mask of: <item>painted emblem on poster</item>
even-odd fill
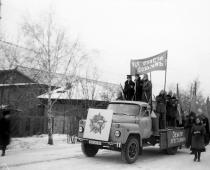
[[[101,133],[102,131],[105,127],[105,123],[107,122],[104,117],[100,114],[100,111],[97,116],[96,114],[91,120],[90,118],[90,129],[91,133],[92,131],[97,134],[98,133],[102,134]]]
[[[101,109],[89,109],[84,133],[84,138],[99,140],[108,141],[111,125],[113,112],[111,110]]]

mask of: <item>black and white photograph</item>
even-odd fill
[[[0,170],[91,170],[95,169],[114,170],[210,170],[210,87],[210,0],[204,0],[58,0],[0,0]]]

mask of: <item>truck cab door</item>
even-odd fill
[[[140,112],[139,125],[142,136],[143,139],[148,138],[152,135],[152,121],[150,113],[151,111],[149,110],[151,109],[146,106],[142,106]]]

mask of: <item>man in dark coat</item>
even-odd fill
[[[160,129],[165,129],[166,127],[166,96],[164,90],[161,90],[159,94],[156,98],[157,105],[156,108],[156,112],[160,114],[160,116],[159,125]]]
[[[178,101],[176,97],[176,93],[175,95],[174,93],[170,100],[170,109],[169,114],[170,118],[169,122],[169,126],[174,127],[176,126],[176,121],[178,112],[177,108],[178,104]]]
[[[126,100],[133,100],[134,94],[134,88],[135,84],[132,80],[132,79],[131,75],[127,75],[127,81],[125,82],[124,91],[124,95]]]
[[[200,161],[201,152],[203,152],[205,151],[205,149],[204,136],[206,132],[205,129],[205,127],[203,126],[199,117],[197,117],[195,123],[192,128],[191,130],[192,138],[191,149],[195,155],[194,160],[195,162],[197,159],[199,163]]]
[[[134,98],[135,96],[135,101],[141,101],[142,95],[142,89],[143,83],[140,76],[138,75],[140,74],[136,74],[135,77],[135,86],[134,90],[135,88],[135,93]]]
[[[6,110],[3,111],[3,116],[0,120],[0,147],[2,150],[2,156],[5,156],[5,153],[7,145],[10,143],[10,118],[9,120],[10,116],[10,111]]]
[[[151,81],[148,80],[148,75],[146,74],[145,73],[143,78],[142,93],[142,101],[145,102],[149,103],[152,99],[152,85]]]
[[[170,90],[167,95],[166,98],[166,121],[168,126],[170,126],[171,118],[171,114],[170,114],[172,110],[172,91]]]

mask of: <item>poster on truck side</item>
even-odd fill
[[[100,109],[91,109],[91,107],[88,111],[88,113],[85,127],[84,134],[84,138],[91,139],[95,140],[108,141],[109,137],[110,130],[112,121],[113,112],[112,110]]]
[[[180,145],[185,144],[186,140],[185,130],[183,129],[181,130],[176,130],[168,131],[168,135],[167,133],[168,139],[168,147],[172,147]]]

